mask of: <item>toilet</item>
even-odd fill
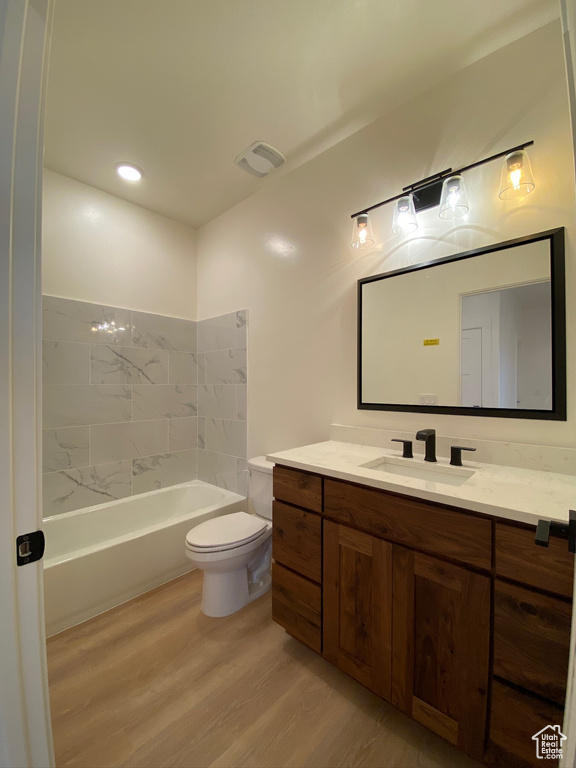
[[[211,617],[223,617],[238,611],[248,603],[264,594],[271,587],[272,513],[272,477],[273,463],[262,456],[248,460],[249,477],[248,492],[254,514],[243,511],[223,515],[204,522],[189,531],[186,537],[186,555],[204,574],[201,609],[204,614]]]

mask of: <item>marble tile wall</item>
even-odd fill
[[[207,482],[247,496],[247,312],[244,310],[198,322],[198,477]]]
[[[197,322],[48,296],[43,296],[43,405],[44,517],[195,479],[198,475],[197,357]],[[227,366],[217,361],[215,376]],[[240,437],[234,432],[235,448]]]

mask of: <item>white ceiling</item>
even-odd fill
[[[270,143],[286,156],[287,164],[275,174],[286,173],[462,67],[558,17],[557,0],[56,0],[47,100],[45,161],[46,167],[197,228],[266,185],[270,179],[255,179],[234,165],[235,156],[256,140]],[[139,185],[130,185],[116,177],[114,165],[123,160],[136,164],[146,173]]]

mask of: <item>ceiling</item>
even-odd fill
[[[256,179],[234,165],[234,158],[252,142],[265,141],[280,150],[288,161],[275,175],[285,174],[392,109],[479,58],[558,17],[559,7],[554,0],[316,0],[56,0],[46,110],[45,165],[53,170],[194,227],[201,226],[265,186],[271,179]],[[128,185],[115,175],[116,162],[131,161],[145,172],[141,183]]]

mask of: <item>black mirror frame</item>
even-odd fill
[[[466,416],[566,421],[567,415],[566,390],[566,307],[565,284],[565,235],[563,227],[554,229],[488,246],[406,268],[364,278],[358,281],[357,362],[357,408],[361,410],[373,410],[438,414],[468,415]],[[550,269],[552,312],[552,393],[553,401],[551,410],[498,408],[478,408],[459,406],[450,406],[367,403],[362,402],[362,288],[365,284],[403,274],[432,268],[440,265],[510,248],[542,240],[550,240]]]

